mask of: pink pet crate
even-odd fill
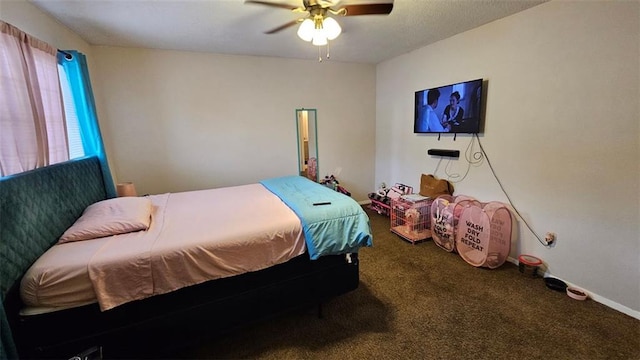
[[[458,253],[465,261],[474,266],[479,267],[497,268],[505,262],[510,252],[512,228],[512,218],[510,210],[503,203],[497,202],[487,203],[468,203],[464,208],[460,216],[455,239]]]
[[[430,212],[432,199],[416,194],[407,194],[391,200],[391,231],[414,244],[415,242],[427,239],[431,237],[430,222]]]
[[[455,235],[457,231],[460,216],[465,206],[473,203],[479,205],[481,204],[471,197],[463,195],[456,196],[448,195],[439,195],[433,202],[431,206],[431,232],[432,238],[436,245],[449,252],[456,252],[455,239]]]

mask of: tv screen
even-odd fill
[[[482,79],[470,81],[428,89],[415,91],[414,133],[481,133],[480,105],[482,97],[483,85]]]

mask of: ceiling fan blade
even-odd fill
[[[265,32],[265,34],[273,34],[280,31],[292,26],[296,25],[298,23],[303,21],[303,19],[297,19],[284,24],[271,30]]]
[[[293,10],[299,8],[296,6],[292,6],[288,4],[276,3],[264,1],[256,0],[245,0],[245,3],[250,3],[263,5],[268,6],[281,8],[289,10]]]
[[[390,14],[393,8],[393,3],[387,3],[385,4],[364,4],[344,5],[341,10],[343,9],[347,10],[345,16],[367,15],[386,14]]]

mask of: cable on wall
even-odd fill
[[[440,165],[442,161],[442,157],[441,156],[438,162],[434,171],[433,170],[433,175],[436,175],[440,166]]]
[[[472,137],[467,147],[464,152],[464,156],[467,163],[467,167],[463,175],[458,174],[451,171],[452,164],[452,159],[449,159],[445,167],[445,173],[448,181],[452,183],[458,183],[463,181],[467,176],[470,170],[471,166],[480,166],[483,160],[483,156],[481,151],[474,150],[474,138]],[[433,174],[436,175],[442,161],[442,156],[439,161]]]
[[[474,137],[472,137],[464,153],[465,160],[467,161],[467,167],[465,172],[463,176],[458,180],[451,182],[457,183],[465,180],[470,170],[471,166],[480,166],[483,161],[483,156],[482,152],[474,149],[475,142],[474,141]],[[448,171],[449,167],[445,168],[446,173],[449,178],[454,179],[461,176],[458,174],[452,174]]]
[[[510,205],[514,210],[519,219],[525,224],[528,229],[538,240],[541,244],[545,246],[549,246],[550,244],[543,240],[532,228],[528,223],[522,216],[516,207],[513,203],[510,197],[506,191],[500,180],[496,174],[494,169],[483,147],[477,134],[474,134],[480,148],[481,156],[486,159],[488,165],[493,175],[500,187],[502,191],[505,195]]]

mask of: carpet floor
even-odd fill
[[[522,274],[514,264],[507,263],[494,270],[472,267],[456,254],[443,251],[430,240],[412,245],[389,231],[389,218],[368,210],[374,237],[374,246],[360,250],[360,288],[323,304],[324,318],[317,318],[317,308],[300,309],[268,321],[212,339],[205,339],[196,345],[167,356],[200,359],[496,359],[640,359],[640,321],[589,299],[585,301],[573,300],[563,293],[546,288],[543,280]]]

